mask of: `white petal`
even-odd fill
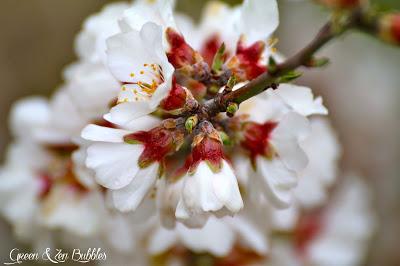
[[[120,85],[105,66],[101,63],[79,62],[69,66],[66,70],[68,77],[66,79],[67,83],[65,87],[72,100],[77,106],[82,115],[91,119],[97,119],[109,110],[109,105],[113,98],[115,98],[119,91]]]
[[[182,198],[178,202],[175,213],[175,216],[180,219],[188,219],[190,218],[190,214],[185,205]]]
[[[90,146],[87,151],[87,155],[86,165],[95,171],[96,175],[95,177],[97,182],[103,186],[112,189],[118,189],[128,185],[139,170],[138,159],[144,148],[142,145],[136,145],[121,143],[95,143]]]
[[[338,165],[338,160],[340,156],[340,147],[337,139],[329,123],[324,118],[314,117],[311,120],[311,126],[312,130],[310,135],[304,140],[300,144],[303,149],[306,153],[309,159],[309,163],[305,169],[301,171],[300,175],[299,184],[295,191],[296,197],[300,202],[303,207],[310,208],[315,207],[325,202],[327,195],[327,189],[334,181],[337,175]]]
[[[314,101],[312,92],[310,88],[295,85],[291,84],[280,84],[278,88],[275,91],[294,111],[304,116],[314,115],[315,114],[324,115],[328,114],[328,110],[323,106],[321,97],[317,97]]]
[[[86,187],[89,188],[94,189],[98,186],[97,185],[94,179],[94,175],[95,175],[94,171],[91,169],[87,168],[85,163],[87,155],[86,150],[86,148],[82,147],[81,148],[74,152],[73,152],[72,156],[73,166],[73,170],[78,181]]]
[[[277,159],[269,160],[259,156],[256,163],[258,177],[257,180],[257,184],[261,186],[265,194],[275,206],[282,208],[288,207],[291,202],[292,198],[292,189],[296,186],[297,182],[297,178],[296,174],[285,167],[281,161]]]
[[[158,0],[156,1],[136,1],[134,6],[132,8],[125,10],[123,18],[120,22],[120,24],[124,30],[140,30],[145,23],[152,22],[163,27],[164,28],[169,27],[176,28],[173,16],[173,9],[175,5],[175,0]]]
[[[277,95],[272,89],[268,89],[268,90],[246,101],[241,105],[239,109],[238,114],[248,114],[251,121],[259,123],[264,123],[267,121],[279,121],[282,117],[282,116],[290,111],[290,106],[285,103],[282,98]],[[263,108],[264,106],[268,106],[268,108]],[[262,113],[259,109],[262,108]]]
[[[35,127],[42,127],[46,125],[49,121],[51,112],[48,101],[44,98],[38,97],[31,97],[24,99],[20,100],[13,104],[10,116],[11,116],[10,123],[11,129],[13,133],[17,136],[32,137],[32,132]]]
[[[143,169],[139,170],[133,179],[130,184],[118,190],[112,191],[113,200],[116,208],[121,211],[125,212],[129,211],[133,211],[137,208],[151,188],[154,186],[157,176],[159,165],[158,163],[154,163],[149,166]]]
[[[235,213],[239,211],[243,206],[243,201],[239,189],[236,177],[234,174],[233,170],[229,164],[224,160],[222,168],[220,172],[214,175],[212,181],[215,194],[220,201],[231,211]]]
[[[175,230],[168,230],[164,228],[160,225],[156,230],[151,236],[148,243],[148,252],[153,255],[157,255],[165,252],[176,244],[178,240],[177,237]]]
[[[242,34],[245,34],[247,41],[250,44],[260,40],[266,40],[276,29],[279,23],[279,15],[277,3],[275,0],[245,0],[241,8],[240,7],[241,17],[236,26],[240,29]]]
[[[176,218],[186,226],[189,228],[201,228],[205,225],[208,220],[211,214],[204,212],[199,213],[195,214],[191,213],[186,207],[183,201],[183,199],[180,199],[177,205],[175,213]]]
[[[234,233],[228,224],[219,219],[214,217],[210,217],[210,218],[204,226],[203,228],[195,229],[191,229],[184,226],[178,224],[176,230],[179,235],[181,240],[186,247],[196,252],[209,252],[214,255],[219,257],[227,255],[234,245],[235,237]]]
[[[105,142],[120,143],[124,142],[123,137],[131,133],[130,131],[99,126],[98,125],[90,124],[83,129],[81,134],[82,138],[86,139],[87,140]]]
[[[305,153],[301,148],[299,144],[299,140],[303,139],[309,134],[310,130],[310,126],[308,120],[303,116],[293,112],[288,112],[282,119],[278,124],[278,126],[272,131],[271,138],[270,142],[280,157],[288,168],[295,171],[299,171],[305,168],[308,162],[308,159]]]
[[[65,186],[57,186],[45,200],[45,201],[42,205],[42,209],[39,218],[45,225],[51,228],[63,228],[78,235],[85,236],[96,233],[100,227],[101,214],[98,207],[103,202],[94,194],[89,194],[82,196],[71,192],[69,188]]]
[[[136,119],[146,115],[153,111],[149,106],[148,102],[141,101],[139,102],[129,102],[121,103],[113,107],[108,114],[104,115],[104,119],[108,121],[117,125],[124,126],[132,122]]]
[[[133,120],[133,121],[127,124],[126,124],[124,128],[128,129],[133,132],[140,131],[147,131],[156,127],[157,126],[161,124],[161,119],[151,115],[146,115]]]
[[[230,226],[234,228],[240,236],[242,241],[249,247],[254,250],[260,254],[266,254],[268,250],[268,246],[267,237],[264,232],[260,230],[255,226],[247,219],[241,216],[236,216],[234,217],[228,217],[224,218]]]
[[[105,40],[112,35],[117,33],[119,30],[117,19],[122,15],[123,11],[129,7],[128,3],[119,2],[117,3],[113,3],[106,6],[97,14],[91,16],[84,22],[83,29],[78,35],[75,41],[75,50],[78,56],[86,61],[94,62],[105,59],[105,50],[106,49]]]
[[[183,198],[186,208],[195,212],[202,211],[208,212],[209,211],[217,211],[223,207],[223,203],[219,200],[214,191],[213,182],[214,174],[206,162],[202,161],[197,167],[193,175],[186,176],[183,187]]]
[[[162,67],[162,71],[165,79],[167,80],[173,71],[173,67],[168,61],[162,45],[162,32],[161,27],[153,23],[146,23],[143,27],[140,32],[134,30],[130,32],[118,34],[108,39],[107,41],[108,51],[107,49],[109,67],[114,76],[119,80],[123,82],[133,83],[142,82],[152,84],[153,79],[159,79],[157,67],[155,71],[151,66],[152,63]]]

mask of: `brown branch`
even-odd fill
[[[248,99],[266,90],[275,84],[279,83],[279,78],[288,73],[302,66],[307,66],[310,61],[318,50],[330,41],[351,28],[364,28],[368,26],[362,18],[363,14],[361,10],[356,9],[344,21],[340,22],[332,20],[326,23],[320,30],[313,40],[305,47],[296,54],[286,60],[282,63],[277,65],[273,71],[266,72],[238,89],[225,94],[221,94],[210,100],[200,107],[199,112],[202,116],[212,117],[221,112],[225,112],[228,104],[232,102],[239,104]]]

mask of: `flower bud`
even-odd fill
[[[238,104],[233,102],[231,103],[229,103],[228,108],[227,106],[226,112],[229,117],[233,117],[236,112],[239,108]]]
[[[142,169],[154,162],[159,162],[163,160],[166,155],[173,153],[180,148],[182,144],[184,139],[184,135],[182,131],[176,128],[169,126],[163,125],[152,129],[148,131],[141,131],[130,134],[124,136],[124,142],[131,144],[140,144],[144,145],[144,149],[142,153],[139,158],[139,164]],[[163,123],[168,125],[171,123]]]
[[[188,90],[177,83],[175,78],[174,78],[172,83],[172,87],[167,97],[161,101],[160,106],[163,110],[174,115],[177,115],[183,112],[188,101],[192,100],[194,98],[193,97],[189,90]]]
[[[186,65],[192,65],[200,61],[201,61],[201,56],[187,43],[182,35],[171,28],[168,28],[166,32],[166,37],[168,42],[170,46],[170,50],[167,54],[168,59],[171,64],[176,68],[180,68]]]
[[[380,19],[379,26],[379,33],[382,39],[388,42],[395,44],[400,45],[400,13],[393,13],[385,15]]]
[[[197,125],[198,121],[197,115],[196,115],[189,117],[185,122],[185,127],[188,132],[191,133],[194,127]]]

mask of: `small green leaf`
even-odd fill
[[[302,73],[298,71],[294,70],[292,70],[278,78],[279,83],[289,82],[298,78],[302,75]]]
[[[323,67],[329,64],[330,62],[329,58],[323,57],[321,58],[311,58],[309,62],[305,65],[308,67]]]
[[[236,76],[234,75],[232,75],[229,79],[226,85],[227,90],[231,91],[236,84],[237,82]]]
[[[224,63],[224,57],[225,49],[225,45],[226,44],[222,43],[214,57],[212,65],[212,69],[214,72],[218,72],[221,70]]]
[[[268,66],[268,70],[269,72],[273,72],[276,71],[277,64],[275,60],[271,55],[269,58]]]
[[[219,131],[219,134],[223,144],[227,146],[232,146],[233,144],[233,143],[230,137],[223,131]]]

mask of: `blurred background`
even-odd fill
[[[320,70],[306,71],[298,83],[309,86],[318,94],[323,95],[332,120],[343,146],[343,154],[342,167],[345,172],[351,170],[364,175],[374,193],[374,205],[379,217],[380,225],[370,250],[366,265],[400,265],[400,256],[398,249],[400,242],[400,137],[400,50],[380,42],[363,34],[357,33],[347,35],[329,45],[321,53],[331,58],[331,63],[326,69]],[[28,95],[50,95],[61,82],[61,70],[74,60],[73,41],[84,19],[90,14],[100,10],[102,6],[112,1],[102,0],[31,0],[27,1],[1,0],[0,5],[0,77],[1,83],[0,118],[3,122],[0,128],[0,157],[4,160],[4,150],[10,139],[7,122],[9,109],[14,101]],[[307,1],[279,1],[281,15],[281,23],[277,34],[279,41],[278,48],[284,54],[289,56],[305,45],[313,36],[326,19],[328,14],[323,8]],[[0,258],[8,258],[9,250],[18,245],[13,242],[8,225],[0,219]],[[196,19],[200,16],[204,0],[178,0],[178,9],[186,12]],[[378,0],[373,2],[383,8],[392,8],[400,10],[400,0]],[[236,3],[241,1],[230,0],[225,2]]]

